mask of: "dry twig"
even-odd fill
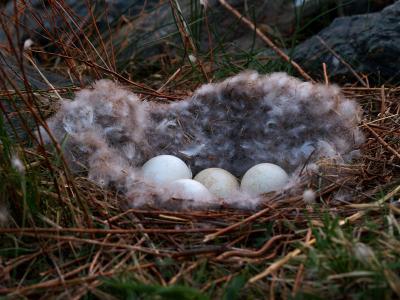
[[[284,52],[280,48],[276,46],[274,42],[263,33],[260,29],[256,27],[254,23],[249,20],[245,17],[237,10],[229,4],[224,0],[219,0],[219,3],[236,17],[243,23],[256,33],[273,51],[287,62],[291,64],[306,80],[311,82],[315,82],[310,75],[309,75],[294,61]]]

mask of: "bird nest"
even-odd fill
[[[229,199],[214,207],[193,208],[183,211],[172,211],[151,200],[134,206],[132,197],[121,183],[118,168],[103,176],[95,159],[109,159],[127,168],[126,164],[131,148],[118,147],[112,148],[107,141],[117,143],[126,139],[133,143],[136,162],[128,164],[134,169],[148,158],[162,151],[148,152],[148,148],[160,138],[142,147],[142,136],[149,132],[170,138],[169,130],[177,130],[175,122],[171,127],[170,119],[179,120],[183,130],[170,145],[170,154],[182,155],[181,140],[189,153],[194,140],[197,145],[209,141],[196,131],[202,127],[202,120],[193,117],[197,112],[200,116],[206,110],[205,103],[222,107],[209,113],[220,114],[228,108],[221,104],[227,100],[246,99],[231,105],[254,105],[255,118],[246,117],[255,127],[262,123],[260,113],[259,94],[243,95],[243,90],[236,90],[235,86],[242,86],[244,78],[239,76],[229,94],[223,94],[219,89],[224,84],[208,85],[197,91],[194,97],[182,104],[172,104],[167,116],[159,117],[163,108],[151,108],[151,119],[131,118],[139,111],[134,97],[125,90],[117,90],[133,104],[133,111],[122,109],[119,113],[129,115],[126,125],[135,128],[140,124],[150,122],[142,131],[136,131],[126,138],[118,127],[102,140],[88,134],[61,141],[65,150],[67,165],[76,173],[73,179],[63,169],[53,168],[60,178],[59,195],[49,192],[45,195],[55,200],[54,211],[48,211],[56,218],[58,206],[66,213],[58,217],[58,224],[53,224],[49,217],[43,217],[42,223],[52,225],[28,228],[3,228],[2,233],[14,233],[24,240],[39,244],[37,250],[17,257],[0,261],[2,281],[1,293],[44,297],[64,293],[78,297],[90,292],[101,298],[104,291],[99,287],[105,284],[102,278],[116,277],[123,278],[140,277],[145,281],[166,286],[188,280],[206,267],[211,270],[206,279],[194,284],[201,292],[228,283],[250,263],[255,267],[249,270],[249,284],[255,284],[260,291],[268,292],[272,284],[278,283],[268,275],[279,276],[280,268],[315,243],[310,227],[324,226],[324,215],[336,216],[340,226],[359,222],[367,213],[371,219],[380,217],[375,210],[383,204],[395,200],[399,175],[399,105],[400,89],[346,88],[339,92],[335,87],[331,90],[340,102],[355,99],[363,108],[365,112],[358,128],[367,136],[360,148],[362,154],[351,161],[344,156],[356,148],[358,143],[349,132],[360,132],[356,128],[337,122],[328,125],[329,117],[314,116],[314,123],[327,139],[330,145],[335,145],[329,137],[337,137],[336,126],[341,126],[338,135],[350,144],[339,143],[345,151],[333,147],[335,155],[315,155],[325,149],[316,147],[301,158],[301,163],[274,157],[280,150],[270,155],[297,176],[294,187],[280,192],[263,195],[255,211],[230,205]],[[231,165],[229,160],[209,163],[208,154],[201,154],[199,159],[188,156],[180,156],[198,169],[217,164],[239,175],[249,165],[265,159],[260,152],[252,152],[247,156],[245,151],[240,157],[243,164]],[[106,87],[117,87],[113,83],[102,81],[92,90],[84,90],[76,96],[88,99],[100,90],[108,96]],[[63,117],[57,114],[49,122],[50,131],[57,138],[64,135]],[[44,256],[51,257],[62,254],[63,264],[40,264],[36,270],[29,267]],[[22,286],[12,282],[10,271],[23,267],[29,270],[21,280],[30,281]],[[310,98],[304,108],[308,114],[322,104],[314,104],[319,98]],[[141,196],[154,199],[160,196],[157,190],[149,190],[145,182],[145,193]],[[215,148],[213,157],[226,157],[219,154],[231,150],[231,146],[226,149]],[[182,199],[169,199],[173,208],[182,207]],[[317,196],[311,200],[303,192],[311,188]],[[292,273],[295,286],[301,284],[302,277]],[[285,75],[280,80],[289,80],[291,84],[303,84]],[[292,121],[303,125],[310,116],[306,114],[303,119]],[[181,114],[181,106],[191,115],[187,118]],[[338,112],[337,107],[327,115],[333,117]],[[344,102],[346,106],[355,108],[353,102]],[[72,102],[65,105],[65,109],[77,105]],[[307,168],[311,163],[317,164],[319,168]],[[75,126],[86,127],[84,123],[74,122]],[[79,148],[84,140],[88,149]],[[102,152],[98,149],[99,145],[108,147]],[[280,131],[278,123],[271,130]],[[282,131],[274,136],[290,134]],[[36,159],[33,152],[26,157]],[[185,134],[187,129],[192,135],[188,138]],[[112,122],[107,117],[100,122]],[[278,118],[276,122],[291,121]],[[296,109],[289,105],[282,109]],[[83,110],[85,116],[92,113]],[[220,135],[217,141],[226,139]],[[269,143],[262,138],[257,141]],[[158,105],[149,103],[147,107]],[[189,119],[197,123],[187,123]],[[76,161],[79,154],[80,164]]]
[[[261,75],[255,72],[245,72],[219,83],[203,85],[190,98],[170,104],[162,105],[140,101],[136,95],[107,80],[96,82],[92,88],[78,92],[74,101],[65,100],[56,114],[48,122],[50,131],[63,147],[70,168],[76,173],[83,172],[91,180],[103,187],[111,188],[127,196],[133,208],[151,204],[156,206],[177,209],[196,207],[213,207],[221,205],[237,208],[256,209],[264,200],[240,192],[224,199],[214,199],[206,201],[188,199],[180,204],[169,197],[170,193],[142,177],[140,168],[147,159],[162,154],[174,155],[185,161],[195,174],[206,168],[217,167],[230,171],[239,178],[252,166],[265,162],[277,164],[289,173],[291,178],[288,184],[281,190],[281,194],[287,195],[302,187],[310,174],[319,170],[318,162],[323,159],[328,163],[323,171],[342,176],[329,165],[349,162],[359,154],[358,147],[363,141],[363,135],[357,126],[361,116],[361,109],[355,101],[347,99],[338,87],[303,82],[284,73]],[[48,133],[42,129],[41,134],[50,143]]]

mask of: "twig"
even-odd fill
[[[368,87],[368,85],[355,71],[342,57],[338,54],[328,45],[326,43],[322,38],[317,35],[316,36],[316,37],[326,49],[330,52],[343,64],[347,67],[350,71],[358,80],[363,86]]]
[[[392,147],[381,138],[372,128],[365,123],[363,125],[367,128],[378,141],[381,144],[388,150],[394,154],[399,160],[400,158],[400,154]]]
[[[235,223],[216,232],[212,234],[206,235],[203,241],[203,242],[207,242],[212,240],[223,234],[224,234],[234,229],[254,220],[264,215],[270,211],[272,207],[268,207],[264,209],[239,222]]]
[[[156,252],[152,250],[142,247],[134,246],[127,244],[118,243],[104,242],[99,241],[91,239],[87,239],[70,236],[50,235],[46,234],[28,233],[24,233],[24,235],[29,236],[36,237],[40,236],[42,238],[56,240],[66,241],[70,242],[83,243],[102,246],[107,247],[118,248],[141,252],[158,256],[168,256],[172,252],[166,250],[162,253]]]
[[[379,207],[384,203],[393,197],[400,192],[400,185],[399,185],[383,197],[376,201],[366,206],[365,208],[375,208]],[[366,215],[368,211],[367,210],[363,210],[356,213],[344,219],[339,222],[339,225],[343,225],[349,222],[353,222],[359,219],[365,215]]]
[[[28,55],[24,55],[27,60],[28,60],[38,73],[41,77],[54,93],[58,98],[61,102],[63,99],[60,95],[55,87],[50,82],[46,77],[40,70],[38,66],[36,64]]]
[[[284,265],[294,257],[299,255],[303,251],[299,248],[298,248],[286,254],[286,256],[270,265],[266,270],[251,278],[247,283],[253,283],[269,275],[277,270]],[[366,210],[360,211],[344,219],[339,222],[339,226],[344,226],[344,225],[357,220],[367,214]],[[393,190],[389,193],[374,203],[376,205],[381,205],[395,195],[400,192],[400,185]],[[315,243],[316,239],[314,238],[305,243],[305,246],[309,246]]]
[[[229,282],[232,278],[238,274],[239,273],[233,273],[235,274],[230,274],[222,277],[218,279],[207,283],[201,290],[203,292],[205,292],[212,286],[218,285],[217,284],[226,281],[224,282]]]
[[[183,68],[178,68],[168,79],[156,92],[158,93],[162,92],[165,87],[179,75],[182,69]]]
[[[62,54],[43,51],[35,50],[34,52],[39,53],[43,53],[49,55],[53,55],[62,58],[67,59],[76,60],[88,66],[102,71],[113,76],[119,80],[126,83],[134,86],[138,88],[143,89],[143,91],[137,91],[137,93],[162,98],[174,100],[181,100],[181,97],[159,93],[150,87],[149,87],[144,84],[138,83],[131,80],[114,71],[101,66],[96,63],[92,61],[77,58],[67,55]]]
[[[255,251],[251,250],[244,249],[229,251],[222,254],[215,259],[219,260],[223,260],[229,257],[234,256],[246,257],[250,257],[252,258],[261,256],[265,254],[273,244],[276,241],[282,238],[292,236],[290,235],[278,235],[274,236],[265,243],[260,249]]]
[[[323,70],[325,85],[327,85],[328,87],[329,83],[329,78],[327,72],[327,66],[325,62],[323,64],[322,62]]]
[[[226,9],[239,19],[243,23],[248,26],[251,30],[255,31],[258,36],[278,55],[293,66],[306,80],[311,82],[315,82],[310,75],[307,74],[303,69],[284,52],[274,44],[274,42],[263,33],[260,29],[256,27],[254,23],[249,20],[245,17],[238,11],[224,0],[219,0],[219,3]]]
[[[301,285],[302,279],[303,281],[304,267],[304,263],[302,263],[299,267],[296,275],[295,282],[293,286],[292,295],[295,296]],[[311,228],[309,228],[306,237],[306,242],[307,242],[311,239],[312,233]]]
[[[204,262],[200,260],[201,261],[198,261],[189,266],[188,268],[184,269],[183,268],[170,280],[168,284],[171,285],[175,284],[182,275],[186,274],[200,265],[200,264]]]
[[[17,234],[32,233],[56,233],[60,234],[64,232],[65,233],[77,233],[110,234],[122,234],[145,233],[162,233],[166,234],[181,233],[202,233],[213,232],[218,229],[193,228],[183,229],[128,229],[108,229],[86,228],[61,228],[63,229],[55,228],[41,228],[37,227],[35,228],[0,228],[0,233],[13,233]]]
[[[288,253],[286,256],[270,265],[266,270],[251,278],[248,282],[249,283],[253,283],[265,277],[274,272],[275,272],[281,267],[286,264],[289,260],[298,255],[302,252],[302,250],[298,248]],[[305,243],[305,246],[309,246],[315,243],[317,239],[313,239]]]
[[[384,85],[382,85],[381,90],[381,104],[380,115],[382,118],[385,114],[386,110],[386,98],[385,89]]]
[[[179,252],[172,255],[173,258],[183,257],[184,256],[192,256],[202,254],[213,253],[217,252],[218,253],[222,252],[226,250],[226,247],[223,245],[219,246],[208,246],[200,248],[190,249]]]

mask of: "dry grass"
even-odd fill
[[[113,299],[120,298],[193,299],[278,298],[291,299],[400,297],[400,248],[399,201],[400,187],[400,87],[345,87],[344,92],[363,106],[365,112],[361,127],[368,137],[362,148],[362,157],[350,165],[332,166],[325,162],[324,169],[310,181],[303,183],[303,187],[316,189],[318,197],[315,204],[304,204],[301,189],[298,195],[266,195],[264,209],[257,212],[222,210],[180,212],[160,211],[152,207],[145,209],[124,209],[126,199],[110,191],[104,191],[82,177],[72,177],[62,157],[62,145],[55,144],[55,152],[49,152],[32,132],[54,111],[58,97],[71,97],[74,91],[92,79],[106,77],[117,79],[145,99],[155,101],[174,101],[189,93],[200,83],[248,67],[248,59],[230,57],[224,52],[219,52],[221,45],[210,45],[208,52],[201,52],[191,36],[184,19],[180,20],[175,1],[171,1],[180,34],[183,38],[183,53],[167,54],[153,60],[158,62],[142,80],[130,77],[128,72],[120,71],[113,38],[123,31],[121,19],[103,32],[98,29],[95,14],[80,19],[64,5],[50,5],[48,20],[61,19],[62,26],[49,26],[54,30],[46,33],[47,44],[27,50],[11,41],[24,30],[17,13],[12,17],[0,16],[1,25],[10,40],[0,50],[18,72],[18,80],[5,64],[0,64],[0,104],[3,114],[0,130],[1,205],[0,294],[12,298],[88,298]],[[62,84],[55,83],[46,72],[36,72],[45,68],[68,75],[70,79]],[[17,153],[26,169],[19,172],[11,162]],[[351,199],[334,199],[339,190],[351,192]],[[35,87],[30,76],[34,72],[44,87]],[[194,64],[187,59],[186,53],[195,53],[198,59]],[[265,58],[273,71],[276,58]],[[25,9],[32,18],[35,14],[27,5]],[[207,25],[205,14],[201,11],[202,21]],[[340,170],[333,177],[330,168]]]

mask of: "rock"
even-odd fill
[[[186,54],[182,46],[181,37],[171,10],[170,2],[158,0],[137,1],[133,4],[123,0],[101,0],[91,2],[98,27],[105,41],[109,41],[108,24],[110,24],[118,70],[142,79],[164,59],[174,59]],[[371,79],[394,79],[399,76],[394,63],[399,60],[399,27],[397,19],[399,12],[399,1],[381,12],[338,18],[319,34],[323,40],[345,60],[351,64],[357,72],[372,74]],[[258,27],[272,36],[289,37],[295,32],[298,26],[302,27],[313,18],[318,17],[318,23],[307,27],[307,34],[312,34],[319,30],[318,26],[328,24],[335,16],[378,10],[394,0],[355,0],[350,2],[342,0],[256,0],[252,1],[232,0],[230,3],[246,17],[256,21]],[[212,34],[212,48],[220,43],[224,45],[224,50],[234,54],[248,53],[249,51],[266,48],[265,44],[259,39],[247,27],[242,25],[234,16],[220,5],[218,0],[208,0],[207,13],[209,24]],[[61,52],[46,36],[46,29],[53,35],[54,24],[68,30],[67,25],[61,26],[66,19],[62,17],[62,9],[59,14],[54,9],[58,2],[46,2],[41,0],[19,1],[20,21],[24,26],[20,26],[22,43],[29,38],[49,52]],[[348,68],[326,49],[315,36],[298,45],[294,52],[294,59],[316,76],[321,75],[321,62],[327,62],[329,74],[334,78],[347,77],[351,74]],[[208,52],[210,46],[200,3],[189,1],[179,1],[181,12],[193,34],[194,43],[204,52]],[[65,6],[72,10],[83,22],[91,22],[85,2],[76,0],[65,0]],[[13,15],[13,0],[6,5],[4,10],[6,15]],[[42,19],[45,29],[39,26],[32,14]],[[0,29],[0,43],[5,40],[4,32]],[[92,33],[92,42],[96,45],[96,34]],[[107,20],[104,11],[105,3],[107,3]],[[55,14],[54,22],[48,18]],[[66,34],[62,36],[69,41]],[[34,54],[38,60],[41,56]],[[326,13],[321,17],[321,11]]]
[[[16,0],[19,13],[19,20],[21,24],[20,29],[22,42],[28,38],[32,39],[36,42],[48,43],[47,30],[53,34],[55,26],[59,26],[67,20],[70,21],[70,17],[66,14],[71,11],[75,21],[79,17],[82,21],[91,22],[89,11],[86,1],[74,0],[66,0],[61,2],[37,0],[32,0],[28,1]],[[122,15],[128,17],[135,17],[143,10],[148,8],[158,2],[157,0],[139,1],[134,1],[114,0],[110,1],[106,0],[99,0],[95,1],[90,1],[94,15],[96,19],[96,23],[101,33],[108,29],[108,24],[112,25],[115,22],[119,20]],[[10,1],[5,6],[3,14],[9,18],[14,15],[14,1]],[[5,33],[0,29],[0,42],[5,40]],[[77,30],[75,26],[71,23],[71,28]],[[63,8],[56,4],[63,3]],[[36,20],[38,19],[43,23],[41,24]],[[63,28],[70,31],[68,27]]]
[[[399,69],[400,63],[400,1],[398,1],[377,13],[338,18],[329,26],[320,32],[317,36],[313,36],[296,47],[294,52],[293,59],[300,64],[308,71],[315,74],[316,76],[321,75],[322,63],[326,63],[329,75],[338,79],[342,77],[354,80],[354,76],[348,67],[345,66],[332,52],[327,49],[327,46],[336,52],[341,58],[352,66],[357,73],[361,73],[369,76],[369,80],[378,81],[400,81],[400,73]],[[326,44],[325,46],[318,38],[318,35]]]
[[[0,69],[2,73],[0,80],[0,90],[9,89],[7,90],[13,91],[15,87],[22,91],[26,91],[25,79],[29,83],[29,87],[32,91],[45,90],[51,89],[49,87],[35,68],[25,61],[23,63],[24,75],[22,74],[20,65],[15,58],[4,51],[0,50]],[[17,96],[12,98],[14,103],[11,103],[10,98],[6,96],[0,97],[0,103],[4,111],[0,110],[0,114],[3,114],[4,127],[8,135],[11,139],[15,139],[17,134],[22,141],[29,141],[29,136],[26,130],[28,128],[33,131],[35,130],[35,122],[32,116],[22,100]],[[40,71],[47,80],[52,83],[54,87],[60,88],[69,87],[71,84],[70,80],[55,72],[39,67]],[[24,123],[20,118],[15,109],[14,105],[23,113]],[[7,114],[8,118],[5,118],[4,114]],[[16,131],[16,135],[13,129],[13,127]]]
[[[297,1],[289,0],[276,1],[272,0],[257,0],[251,1],[233,0],[228,2],[242,14],[249,19],[256,22],[258,27],[272,36],[289,37],[300,27],[307,23],[311,19],[317,17],[323,11],[330,10],[329,18],[324,17],[324,22],[329,22],[340,13],[348,13],[352,11],[365,12],[366,8],[375,10],[393,0],[356,0],[341,6],[342,10],[336,8],[339,0],[301,0]],[[174,56],[177,49],[183,48],[169,2],[161,2],[155,8],[143,10],[140,18],[133,18],[117,32],[113,33],[116,44],[117,53],[122,61],[129,61],[134,70],[129,73],[138,73],[137,67],[145,61],[151,62],[152,57],[159,60],[161,55]],[[207,15],[210,30],[213,36],[212,43],[213,48],[222,40],[226,51],[237,55],[240,51],[248,52],[254,49],[263,49],[266,45],[259,39],[254,37],[254,33],[240,23],[235,16],[220,5],[218,0],[207,0]],[[198,22],[204,16],[199,4],[195,10],[189,1],[180,1],[181,12],[188,24],[197,24],[188,27],[194,32],[200,27],[201,34],[193,37],[202,51],[208,52],[210,46],[206,27],[204,22]]]
[[[322,19],[326,23],[338,16],[360,14],[377,11],[392,3],[394,0],[356,0],[352,1],[336,0],[283,0],[279,1],[273,0],[256,0],[251,2],[240,0],[229,1],[229,4],[240,10],[242,14],[250,19],[255,20],[260,28],[285,37],[290,37],[298,28],[303,26],[313,18]],[[218,0],[211,0],[207,2],[211,9],[221,9]],[[225,23],[229,16],[225,14],[225,16],[217,21]],[[226,29],[223,25],[221,28]]]
[[[180,38],[171,9],[170,2],[159,0],[135,1],[132,5],[131,1],[117,0],[100,0],[91,2],[99,30],[107,36],[109,23],[115,41],[115,49],[121,56],[121,61],[146,58],[181,47]],[[256,22],[259,28],[273,35],[284,37],[289,37],[300,27],[323,12],[329,11],[329,15],[323,14],[324,23],[328,23],[337,15],[360,13],[378,10],[394,0],[355,0],[350,2],[342,0],[256,0],[252,1],[232,0],[228,2],[241,12],[246,17]],[[40,0],[32,0],[28,2],[18,0],[17,4],[19,8],[21,27],[21,43],[29,38],[39,45],[49,45],[49,40],[46,31],[53,32],[55,25],[59,26],[70,18],[65,16],[65,12],[54,2],[47,2]],[[254,47],[253,36],[246,27],[242,26],[232,14],[222,7],[217,0],[207,0],[207,11],[210,27],[215,34],[214,42],[223,37],[225,42],[236,41],[239,48],[246,51]],[[182,14],[188,23],[193,23],[189,26],[194,32],[200,28],[202,33],[198,44],[207,51],[208,43],[208,36],[205,30],[204,21],[198,21],[203,17],[200,2],[186,1],[179,1]],[[65,0],[63,5],[82,21],[91,22],[86,1],[72,0]],[[4,9],[5,15],[10,16],[14,14],[14,1],[10,1]],[[0,43],[6,39],[4,33],[0,29]],[[44,29],[35,19],[42,19]],[[263,44],[256,40],[258,46],[263,47]],[[103,12],[107,6],[107,15]]]
[[[9,54],[4,51],[0,51],[0,68],[5,74],[8,80],[4,80],[5,85],[10,89],[14,88],[8,82],[10,79],[19,89],[25,89],[26,87],[24,83],[24,77],[21,71],[21,67],[16,58]],[[50,87],[44,81],[42,77],[34,67],[27,63],[26,59],[23,63],[24,73],[27,81],[32,89],[49,89]],[[70,80],[57,73],[53,71],[49,71],[39,66],[40,71],[48,81],[52,83],[56,87],[67,87],[71,85]]]

